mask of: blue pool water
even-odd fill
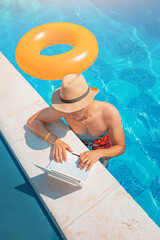
[[[97,58],[93,65],[83,73],[89,86],[97,87],[101,91],[97,94],[95,99],[109,102],[115,106],[120,112],[126,140],[126,150],[125,154],[111,159],[108,169],[127,191],[140,205],[155,222],[160,227],[160,120],[160,31],[160,20],[159,16],[160,8],[160,4],[159,0],[95,0],[67,0],[69,1],[61,0],[56,1],[46,0],[36,0],[32,1],[22,0],[17,1],[5,0],[1,0],[0,7],[0,41],[1,51],[43,98],[51,106],[51,96],[54,90],[61,85],[61,81],[47,81],[36,79],[24,73],[18,66],[15,60],[15,49],[17,44],[20,39],[26,32],[39,25],[51,22],[72,22],[83,26],[89,29],[96,37],[99,45],[99,53]],[[43,54],[58,54],[70,50],[70,46],[59,45],[43,50]]]
[[[4,138],[4,137],[0,131],[0,239],[4,240],[8,240],[12,239],[17,240],[21,239],[26,240],[32,239],[41,240],[47,239],[48,240],[62,240],[61,236],[51,222],[42,206],[29,183],[19,167],[16,159]]]

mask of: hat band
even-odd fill
[[[60,100],[64,103],[74,103],[79,101],[88,95],[90,89],[88,87],[88,90],[81,96],[77,98],[71,100],[67,100],[60,97]]]

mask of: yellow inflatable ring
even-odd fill
[[[73,73],[80,73],[87,69],[94,62],[97,57],[98,53],[98,44],[96,39],[94,35],[87,29],[79,25],[71,23],[61,22],[55,22],[42,25],[35,28],[26,33],[20,40],[16,48],[16,60],[21,69],[28,74],[36,78],[47,80],[57,80],[62,79],[65,75]],[[43,49],[47,47],[56,44],[65,44],[72,45],[74,48],[69,51],[59,55],[47,56],[40,54]]]

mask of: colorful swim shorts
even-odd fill
[[[83,141],[83,142],[89,149],[90,150],[105,149],[109,148],[113,145],[112,144],[110,140],[109,134],[107,133],[106,135],[101,138],[98,139],[93,141],[94,142],[88,143],[87,143]],[[107,158],[103,157],[105,158],[100,158],[99,160],[105,167],[109,164],[108,163],[109,158]]]

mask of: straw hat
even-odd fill
[[[62,83],[60,88],[56,89],[52,96],[51,101],[53,107],[58,110],[64,112],[72,112],[80,110],[88,105],[99,91],[97,88],[89,87],[88,86],[84,78],[81,74],[69,74],[63,78]]]

